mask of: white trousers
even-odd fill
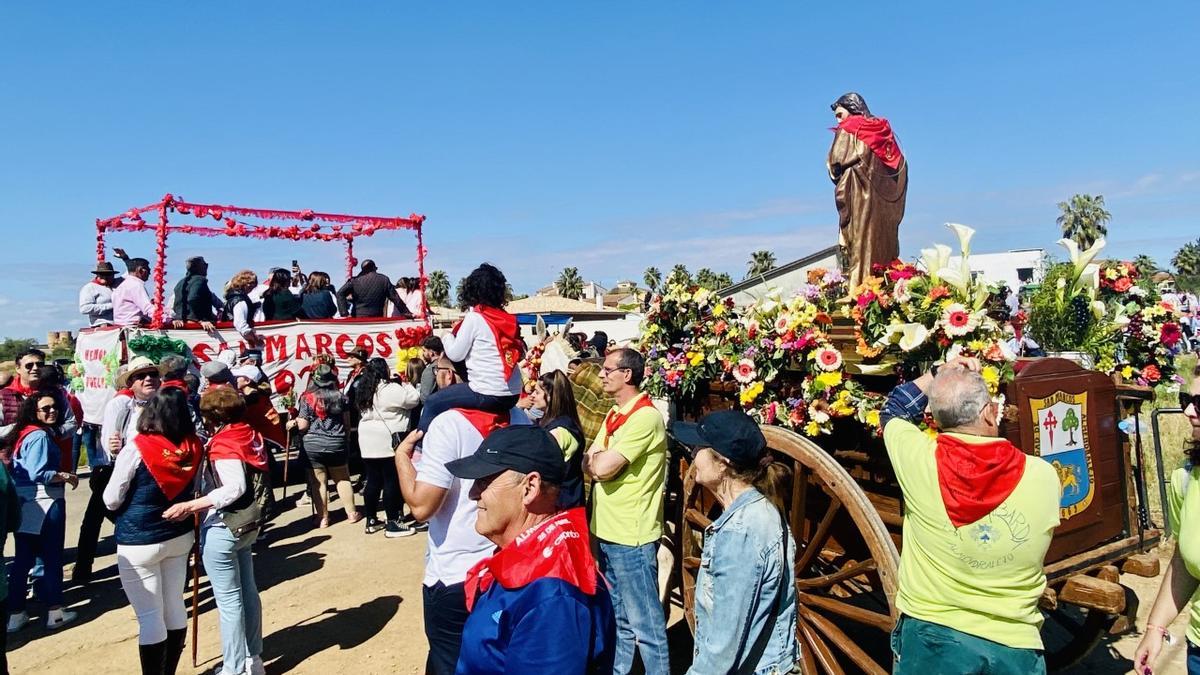
[[[164,542],[145,545],[117,545],[118,572],[122,587],[134,610],[139,624],[139,645],[156,644],[167,639],[167,631],[187,628],[187,616],[184,597],[187,574],[187,558],[194,541],[194,534],[190,532]]]

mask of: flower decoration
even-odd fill
[[[753,360],[748,358],[744,358],[739,361],[737,365],[733,370],[733,376],[736,381],[742,384],[749,384],[753,382],[757,374]]]
[[[974,331],[978,324],[977,320],[967,308],[959,303],[950,303],[943,309],[941,322],[946,335],[953,337],[961,337],[969,334]]]
[[[843,364],[843,360],[839,351],[830,346],[824,346],[815,352],[814,359],[816,366],[821,370],[827,372],[831,372],[839,370]]]

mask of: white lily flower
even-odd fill
[[[908,352],[920,346],[925,342],[928,336],[928,330],[924,325],[915,323],[901,325],[901,337],[899,341],[899,346],[903,351]]]
[[[954,231],[959,241],[961,254],[964,258],[968,257],[970,253],[970,241],[976,231],[972,228],[968,226],[956,223],[946,223],[946,226]]]
[[[957,269],[949,267],[945,267],[939,271],[939,275],[943,281],[959,290],[962,295],[967,295],[971,282],[971,277],[969,269],[964,272],[961,267]]]
[[[1096,319],[1103,319],[1107,312],[1107,308],[1104,302],[1096,300],[1091,303],[1091,310]]]
[[[921,255],[920,262],[929,275],[934,284],[938,283],[940,271],[948,265],[951,253],[951,249],[948,246],[940,244],[935,244],[934,247],[921,250]]]
[[[1105,246],[1106,242],[1104,238],[1100,238],[1095,241],[1091,247],[1081,253],[1077,244],[1073,239],[1063,238],[1056,242],[1067,249],[1077,277],[1082,274],[1084,270]]]

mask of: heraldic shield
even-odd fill
[[[1091,504],[1095,490],[1095,479],[1089,442],[1087,408],[1087,393],[1071,394],[1059,391],[1047,397],[1030,399],[1029,403],[1037,428],[1035,435],[1035,452],[1052,465],[1058,473],[1062,489],[1060,517],[1065,520],[1083,511]]]

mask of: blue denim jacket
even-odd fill
[[[797,661],[796,626],[796,597],[794,578],[795,543],[777,508],[754,488],[740,495],[706,531],[695,597],[696,630],[694,660],[688,673],[692,675],[788,673]]]

